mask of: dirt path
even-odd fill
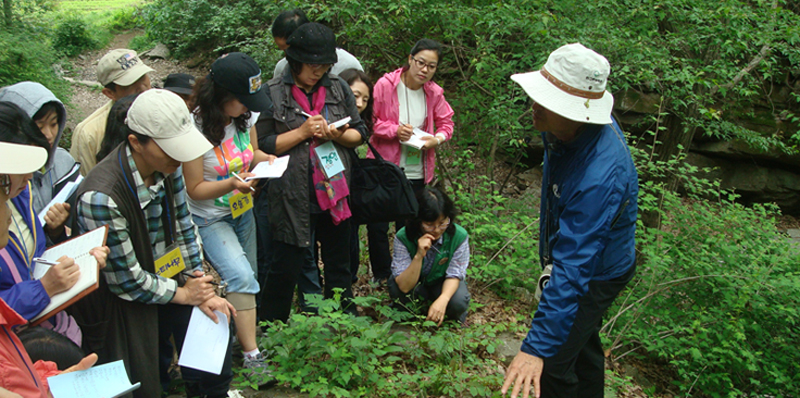
[[[93,82],[97,82],[96,65],[100,58],[113,48],[127,48],[130,42],[135,36],[142,35],[144,31],[136,30],[131,30],[115,36],[113,40],[105,48],[82,54],[72,60],[73,69],[65,74],[72,79]],[[109,100],[101,93],[99,88],[95,88],[80,84],[72,84],[72,97],[68,106],[67,128],[71,130],[81,121]],[[191,69],[185,66],[182,62],[171,59],[154,59],[144,58],[143,61],[155,71],[149,74],[153,87],[161,87],[166,76],[172,73],[187,73],[198,76],[204,73],[199,68]]]

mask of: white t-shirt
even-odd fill
[[[422,88],[415,90],[408,89],[401,79],[397,87],[397,92],[399,108],[399,124],[408,124],[421,129],[424,125],[427,114],[427,110],[425,94]],[[404,169],[407,179],[424,179],[422,151],[409,146],[401,144],[401,150],[400,167]]]
[[[252,111],[251,117],[248,121],[245,130],[237,132],[233,122],[224,128],[225,135],[220,145],[213,148],[203,155],[203,169],[204,181],[220,181],[232,177],[232,173],[238,174],[249,171],[254,159],[254,152],[250,138],[250,129],[256,122],[260,114]],[[239,193],[237,189],[216,199],[202,200],[194,200],[188,197],[191,213],[196,216],[208,219],[217,219],[231,214],[229,198]],[[200,130],[201,126],[194,114],[192,114],[195,123]]]

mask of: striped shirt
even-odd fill
[[[103,273],[110,290],[122,299],[150,304],[165,304],[171,301],[178,286],[176,280],[168,279],[146,271],[139,265],[129,234],[129,223],[122,215],[113,199],[106,194],[96,191],[88,191],[82,195],[77,202],[78,225],[81,233],[91,230],[104,225],[109,225],[107,242],[110,252]],[[155,183],[149,187],[145,186],[128,147],[125,151],[132,174],[141,208],[147,221],[150,242],[156,259],[165,254],[166,244],[166,235],[162,220],[162,204],[167,193],[164,187],[165,175],[155,171]],[[199,235],[193,222],[186,203],[186,191],[181,168],[171,175],[174,181],[174,198],[177,215],[178,231],[177,241],[186,264],[187,269],[202,269],[202,255],[198,241]]]
[[[466,271],[469,264],[470,257],[469,238],[466,238],[464,242],[456,249],[452,259],[446,271],[445,278],[447,279],[456,278],[463,281],[466,276]],[[407,248],[399,239],[395,237],[392,265],[392,273],[395,278],[406,270],[412,262],[412,258]],[[430,249],[426,254],[423,261],[420,279],[424,278],[431,271],[436,255],[438,254],[436,250]],[[431,246],[440,251],[444,240],[442,236]]]

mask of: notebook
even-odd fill
[[[131,384],[128,377],[123,360],[96,366],[86,370],[60,374],[47,379],[50,390],[54,398],[116,398],[138,389],[142,383]]]
[[[414,128],[412,137],[406,141],[401,141],[401,144],[412,147],[417,149],[421,149],[425,145],[426,141],[420,138],[428,136],[433,137],[434,136],[418,128]]]
[[[80,278],[72,288],[51,297],[51,302],[41,313],[31,320],[32,325],[35,326],[51,317],[98,288],[99,284],[99,268],[95,257],[88,252],[93,248],[105,245],[109,226],[106,225],[52,247],[44,252],[40,258],[54,262],[64,255],[73,258],[80,268]],[[51,266],[37,262],[33,266],[33,279],[42,279]]]

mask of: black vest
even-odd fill
[[[83,334],[83,348],[88,352],[96,352],[99,357],[98,364],[123,359],[132,381],[142,381],[142,387],[134,392],[132,396],[146,398],[160,396],[158,349],[158,306],[124,300],[110,291],[101,270],[100,286],[97,290],[71,306],[68,310],[81,327]],[[136,188],[125,150],[127,142],[117,147],[90,172],[79,188],[76,197],[78,201],[85,192],[95,191],[103,193],[112,198],[129,224],[128,238],[133,246],[138,263],[145,271],[154,273],[154,257],[146,219],[134,192]],[[177,231],[176,211],[174,203],[174,183],[171,175],[164,180],[167,208],[162,219],[166,226],[169,211],[173,231]],[[76,205],[73,209],[73,231],[78,231]],[[167,242],[171,242],[174,235],[167,233]]]

